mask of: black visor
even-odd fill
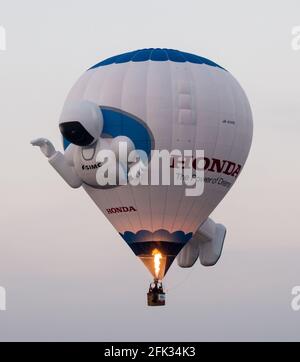
[[[73,122],[65,122],[60,124],[59,126],[61,134],[62,134],[65,139],[73,144],[80,146],[86,146],[91,144],[94,140],[94,138],[85,129],[79,122],[75,121]]]

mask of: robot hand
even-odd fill
[[[140,178],[145,170],[147,169],[147,167],[141,160],[137,163],[131,166],[128,173],[128,177],[129,181],[136,180]]]
[[[34,140],[30,143],[34,146],[39,146],[40,148],[40,149],[47,158],[49,158],[54,155],[56,151],[53,145],[48,139],[44,138],[39,138]]]

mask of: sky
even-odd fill
[[[0,311],[0,341],[208,341],[300,341],[300,312],[291,310],[292,288],[300,284],[299,193],[300,175],[299,150],[300,120],[300,52],[292,47],[292,29],[300,24],[300,2],[296,0],[281,2],[254,0],[250,1],[154,0],[66,1],[0,0],[0,24],[6,31],[6,50],[0,50],[0,128],[1,142],[0,163],[1,167],[0,210],[0,285],[7,290],[7,311]],[[146,47],[167,47],[202,55],[225,67],[237,78],[248,95],[253,113],[254,127],[253,143],[249,158],[237,183],[212,214],[213,219],[227,226],[227,235],[222,257],[216,267],[206,268],[197,263],[192,269],[182,270],[174,263],[166,277],[167,307],[151,309],[146,306],[145,295],[151,276],[88,197],[83,190],[71,190],[53,170],[40,153],[29,144],[34,137],[45,136],[61,149],[58,119],[68,91],[81,74],[92,65],[115,54]]]

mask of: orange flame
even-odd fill
[[[161,265],[160,259],[162,258],[162,254],[160,253],[158,249],[154,249],[152,253],[152,254],[154,257],[154,263],[155,275],[158,280],[160,269],[160,263]]]

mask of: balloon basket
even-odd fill
[[[149,291],[147,294],[147,300],[148,306],[164,306],[166,297],[165,292],[164,294],[162,283],[158,280],[155,279],[150,285],[149,290]]]

